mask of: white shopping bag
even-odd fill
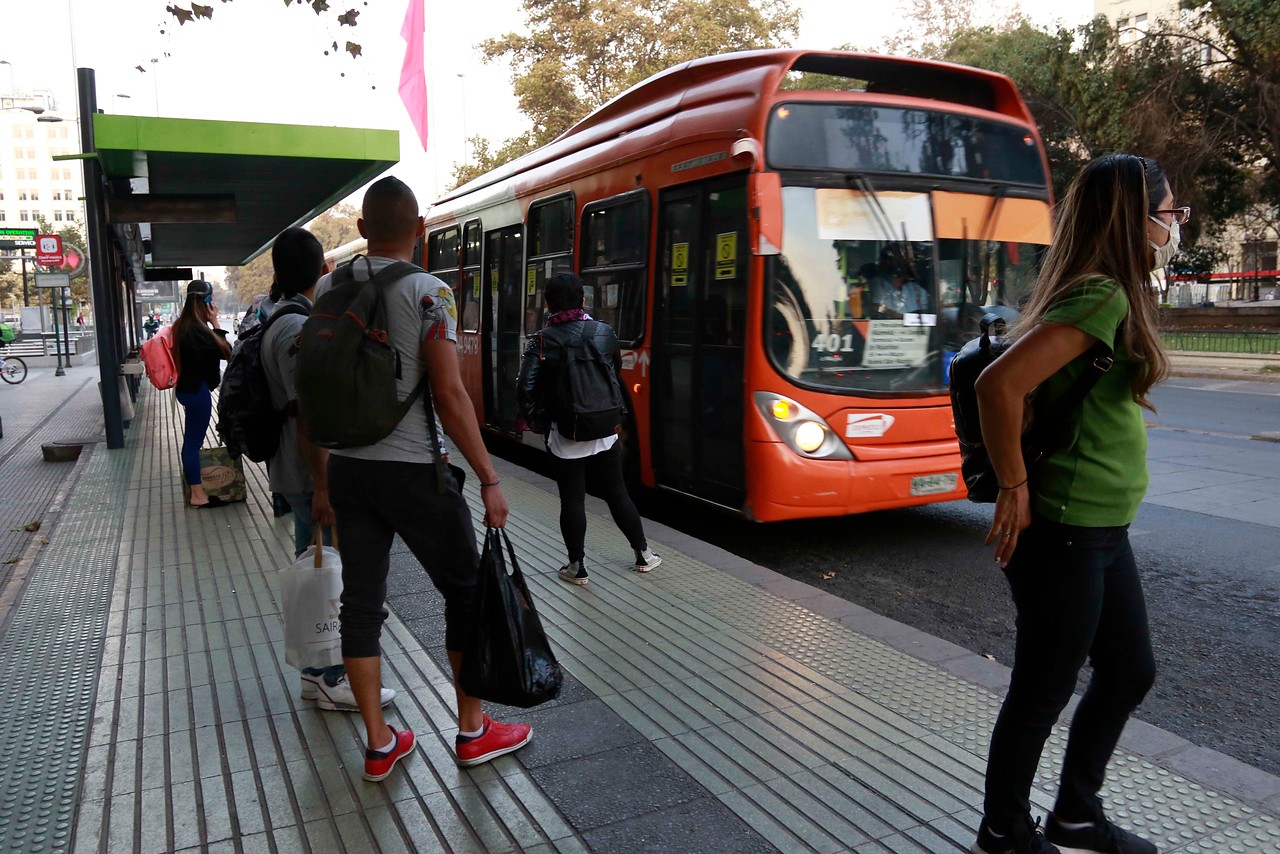
[[[336,547],[319,547],[319,528],[316,541],[293,564],[280,572],[281,602],[284,625],[286,660],[289,665],[299,670],[310,667],[322,668],[342,663],[340,635],[339,602],[343,586],[341,560]]]

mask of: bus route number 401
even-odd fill
[[[819,352],[853,352],[855,348],[854,343],[854,335],[850,334],[841,335],[834,333],[830,334],[817,334],[811,348]]]
[[[916,476],[911,479],[910,492],[911,496],[918,496],[951,492],[956,488],[957,477],[955,473],[937,474]]]

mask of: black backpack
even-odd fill
[[[285,410],[276,410],[272,401],[269,382],[263,366],[262,345],[266,332],[277,319],[289,315],[308,314],[302,305],[284,304],[264,322],[254,327],[237,340],[236,347],[223,375],[219,393],[217,430],[223,443],[233,456],[245,456],[256,463],[268,460],[278,452],[281,431],[287,415]]]
[[[618,432],[624,407],[622,391],[614,367],[595,343],[594,332],[600,321],[587,321],[578,339],[566,344],[557,379],[555,416],[556,426],[561,435],[570,440],[585,441],[604,438]]]
[[[994,503],[999,493],[998,480],[983,440],[975,385],[980,374],[1008,348],[1009,342],[999,334],[1005,331],[1005,320],[990,312],[981,319],[981,335],[963,346],[950,364],[950,393],[955,425],[962,461],[961,472],[968,490],[968,500],[978,503]],[[1038,412],[1022,438],[1023,452],[1029,475],[1033,464],[1059,448],[1069,421],[1070,413],[1081,405],[1098,380],[1112,367],[1112,350],[1100,342],[1085,354],[1086,368],[1077,383],[1056,407],[1059,417],[1053,418]]]
[[[355,281],[352,265],[369,259],[359,256],[332,273],[332,285],[318,300],[300,335],[297,383],[299,414],[312,441],[331,450],[372,445],[390,435],[424,390],[426,376],[404,401],[398,398],[397,380],[401,375],[401,356],[389,342],[383,298],[386,287],[400,279],[423,269],[407,262],[394,262],[366,281]]]

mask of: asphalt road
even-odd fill
[[[1280,774],[1280,531],[1276,527],[1144,503],[1130,533],[1143,576],[1160,672],[1157,684],[1138,714],[1141,719],[1270,772]],[[1012,664],[1014,616],[1005,581],[981,542],[990,519],[990,507],[958,502],[851,517],[760,525],[708,511],[690,501],[650,494],[639,498],[645,515],[770,568],[1007,664]],[[1152,416],[1151,451],[1173,442],[1192,444],[1190,456],[1200,457],[1231,448],[1279,462],[1280,445],[1246,439],[1257,432],[1280,430],[1280,383],[1239,383],[1179,378],[1154,393],[1160,415]]]

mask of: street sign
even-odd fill
[[[0,228],[0,250],[7,249],[27,249],[36,248],[36,229],[18,228],[6,228]]]
[[[60,235],[37,235],[37,264],[52,267],[61,265],[63,261],[63,254],[62,239]]]
[[[37,288],[62,288],[70,286],[70,274],[58,272],[50,273],[41,273],[39,272],[35,274],[35,283]]]

